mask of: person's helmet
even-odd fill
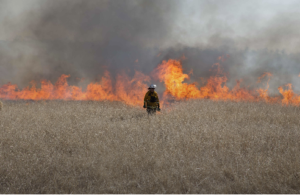
[[[155,89],[156,87],[156,85],[155,84],[151,84],[148,89]]]

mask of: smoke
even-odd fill
[[[71,81],[79,77],[83,78],[93,79],[102,74],[104,69],[107,69],[114,74],[119,71],[126,70],[140,69],[141,71],[148,72],[160,62],[155,57],[158,46],[163,47],[165,42],[169,37],[172,31],[173,22],[176,20],[176,11],[178,7],[175,2],[169,1],[105,1],[91,0],[87,1],[79,0],[68,0],[60,1],[56,0],[52,1],[31,1],[30,4],[37,4],[39,5],[25,11],[15,20],[7,19],[6,23],[8,23],[7,29],[6,38],[1,45],[2,54],[1,67],[1,82],[6,82],[8,81],[22,83],[28,82],[32,80],[46,79],[55,80],[62,74],[72,74]],[[0,4],[8,6],[8,1],[2,1]]]
[[[222,64],[224,71],[228,73],[229,85],[233,86],[238,79],[243,79],[244,86],[255,87],[257,78],[265,72],[273,73],[269,86],[276,91],[278,86],[292,82],[297,89],[300,61],[298,44],[300,40],[299,34],[300,14],[297,8],[300,4],[298,1],[255,1],[243,2],[235,0],[220,1],[168,0],[124,0],[120,1],[104,0],[29,0],[25,2],[21,0],[0,0],[0,23],[3,27],[0,31],[0,84],[11,82],[25,87],[32,80],[48,79],[54,82],[62,74],[70,74],[69,83],[78,84],[78,78],[86,78],[86,82],[94,81],[101,76],[105,70],[109,70],[113,77],[118,73],[124,71],[131,75],[137,70],[148,74],[162,61],[171,58],[179,59],[183,54],[187,59],[182,61],[186,73],[193,69],[191,81],[200,81],[199,77],[207,78],[214,73],[210,70],[212,64],[216,63],[219,56],[230,55]],[[266,77],[260,85],[265,85]]]
[[[205,81],[211,76],[216,74],[216,69],[212,65],[216,63],[221,64],[222,70],[227,77],[228,78],[227,85],[232,88],[240,81],[241,87],[245,87],[250,89],[261,88],[266,88],[267,86],[268,77],[263,78],[258,84],[258,77],[262,76],[264,73],[269,72],[272,74],[269,84],[269,91],[272,95],[278,93],[277,88],[291,82],[295,91],[299,90],[300,79],[298,76],[300,72],[300,57],[298,53],[293,54],[289,54],[283,51],[261,50],[251,50],[247,48],[242,50],[238,50],[234,48],[226,47],[221,47],[218,49],[204,49],[192,47],[183,47],[181,48],[174,48],[161,52],[162,60],[166,60],[172,58],[177,58],[184,55],[185,59],[181,61],[185,71],[185,73],[189,73],[192,69],[191,80],[186,82],[198,82],[200,87],[206,84],[201,82],[201,77]],[[221,56],[224,61],[217,59]]]

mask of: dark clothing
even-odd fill
[[[159,100],[158,95],[155,91],[153,92],[149,91],[145,94],[144,101],[144,102],[147,108],[158,108],[159,106]]]

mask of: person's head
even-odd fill
[[[154,92],[154,91],[156,87],[156,85],[155,84],[151,84],[148,89],[149,89],[150,92]]]

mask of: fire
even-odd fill
[[[231,90],[226,86],[227,78],[223,72],[219,63],[214,64],[214,67],[216,67],[216,75],[210,77],[207,81],[205,86],[198,88],[198,83],[194,83],[188,84],[183,82],[189,79],[189,75],[183,73],[182,65],[181,65],[180,61],[170,59],[172,60],[164,61],[156,68],[155,73],[161,82],[164,82],[167,90],[163,93],[165,98],[172,96],[177,100],[186,99],[199,99],[208,98],[214,100],[248,101],[263,101],[269,103],[277,103],[281,102],[286,105],[290,104],[295,105],[300,105],[300,96],[293,92],[291,84],[286,85],[289,89],[285,90],[281,87],[278,88],[280,93],[283,97],[283,98],[279,96],[275,97],[270,97],[268,94],[269,84],[272,74],[267,72],[257,79],[259,84],[264,77],[269,77],[265,89],[261,88],[254,90],[248,90],[240,87],[241,81],[237,81],[236,86]],[[223,56],[219,58],[219,61],[223,62],[226,60]]]
[[[189,79],[189,75],[183,73],[182,65],[181,65],[180,61],[174,60],[162,61],[164,62],[156,68],[155,73],[157,74],[160,81],[165,83],[166,89],[164,96],[166,96],[169,94],[174,97],[178,100],[183,99],[189,99],[191,98],[196,99],[203,98],[207,98],[215,100],[241,100],[252,101],[258,99],[251,92],[240,88],[240,82],[237,82],[237,85],[231,90],[226,86],[227,78],[226,76],[222,75],[221,67],[219,63],[213,65],[217,67],[217,73],[215,76],[211,76],[207,81],[207,84],[199,89],[197,87],[198,83],[190,83],[192,84],[183,83],[184,81]]]
[[[284,88],[282,86],[278,88],[279,92],[281,93],[283,97],[282,102],[282,104],[286,105],[290,104],[299,106],[300,102],[300,96],[294,93],[292,89],[292,84],[288,83],[290,84],[287,84],[284,86],[288,88],[285,91]]]
[[[179,61],[173,60],[169,60],[168,62],[164,61],[154,71],[154,75],[157,75],[160,82],[164,82],[165,84],[166,90],[164,94],[165,96],[169,93],[173,96],[178,99],[187,98],[196,98],[200,96],[199,92],[194,84],[190,84],[184,83],[182,82],[186,79],[190,79],[188,75],[183,73],[182,68],[182,67]]]
[[[0,88],[0,98],[5,99],[16,100],[20,99],[29,100],[88,100],[101,101],[105,100],[116,101],[122,101],[130,105],[143,105],[143,97],[147,90],[148,85],[144,82],[149,82],[150,77],[143,74],[139,72],[135,72],[135,76],[131,79],[124,74],[122,75],[118,75],[116,82],[115,91],[112,85],[112,81],[109,72],[106,71],[100,82],[90,83],[87,87],[86,91],[82,91],[82,88],[75,86],[70,86],[67,82],[67,78],[71,76],[67,75],[62,75],[54,85],[49,81],[41,80],[41,88],[37,90],[35,82],[31,82],[32,87],[27,87],[21,90],[18,89],[17,85],[8,84],[4,85]]]
[[[109,72],[105,71],[104,75],[99,82],[93,82],[88,85],[85,90],[77,86],[70,86],[67,81],[70,75],[62,75],[54,85],[50,81],[42,80],[40,84],[42,86],[38,89],[36,82],[31,82],[31,87],[26,87],[20,90],[17,85],[9,83],[0,87],[0,99],[16,100],[20,99],[29,100],[85,100],[102,101],[106,100],[113,101],[122,101],[129,105],[135,105],[142,106],[144,96],[150,83],[151,79],[156,79],[165,84],[165,90],[161,98],[162,102],[168,101],[170,97],[177,100],[190,99],[203,99],[241,101],[249,101],[253,102],[262,101],[269,103],[281,103],[284,105],[300,105],[300,95],[294,94],[291,83],[278,88],[279,92],[282,96],[270,97],[268,93],[269,84],[272,74],[267,72],[257,79],[259,84],[264,78],[268,78],[265,89],[261,88],[254,90],[250,90],[240,87],[241,80],[237,81],[236,85],[231,90],[226,84],[228,79],[224,73],[220,64],[225,61],[227,56],[221,56],[218,60],[221,62],[213,65],[213,69],[217,74],[208,78],[204,86],[200,87],[197,82],[191,83],[187,83],[194,70],[189,70],[189,74],[184,74],[181,61],[172,59],[163,62],[148,76],[140,72],[136,71],[132,79],[124,73],[118,74],[114,83]]]
[[[257,83],[261,83],[261,81],[264,77],[268,77],[267,86],[266,84],[266,89],[257,89],[258,94],[259,92],[259,97],[267,102],[276,102],[278,98],[277,97],[273,98],[269,97],[268,92],[269,86],[269,82],[271,78],[273,75],[271,73],[267,72],[266,71],[263,75],[258,78]]]

